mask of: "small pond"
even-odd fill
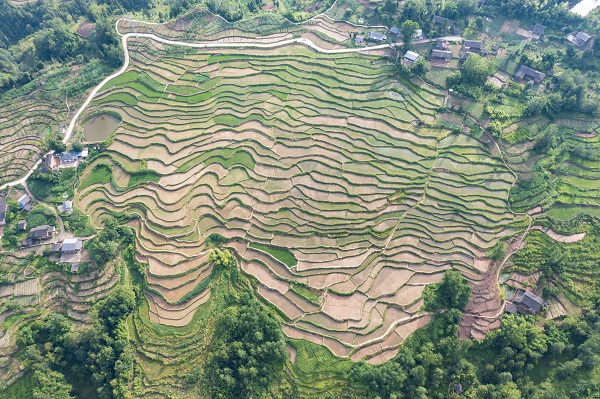
[[[121,121],[120,119],[108,114],[98,115],[100,116],[95,117],[86,123],[84,127],[84,136],[86,142],[101,142],[107,139],[113,131],[114,131]]]

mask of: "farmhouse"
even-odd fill
[[[60,250],[62,254],[63,253],[71,254],[80,252],[82,249],[83,242],[78,238],[70,238],[68,239],[63,240],[62,245]]]
[[[47,154],[45,159],[44,168],[45,170],[50,171],[57,171],[60,164],[61,160],[60,156],[53,154]]]
[[[45,240],[50,238],[54,235],[55,231],[55,226],[43,225],[31,229],[29,233],[29,238],[33,240]]]
[[[26,194],[24,195],[18,199],[18,202],[21,209],[22,209],[31,202],[31,198]]]
[[[434,24],[441,27],[442,29],[446,29],[454,25],[454,21],[440,16],[435,15],[434,18]]]
[[[541,310],[544,305],[544,300],[538,296],[529,291],[525,291],[519,290],[513,299],[513,303],[519,311],[519,312],[527,314],[533,314],[537,313]]]
[[[83,243],[79,238],[72,238],[63,240],[60,250],[60,263],[71,263],[71,272],[77,272],[81,259],[81,254]]]
[[[526,80],[532,81],[537,84],[541,83],[546,76],[546,74],[524,65],[521,65],[517,72],[515,74],[515,80],[525,81]]]
[[[6,201],[4,198],[0,198],[0,226],[5,225],[6,223],[6,219],[7,205]]]
[[[463,45],[463,50],[467,51],[476,52],[483,52],[484,50],[484,44],[482,41],[470,40],[465,40],[465,41]]]
[[[390,34],[398,36],[400,32],[400,29],[397,27],[391,27],[389,30],[389,32]]]
[[[420,56],[418,53],[414,52],[409,50],[409,51],[406,52],[403,59],[403,63],[406,65],[412,65],[417,61]]]
[[[448,61],[452,58],[452,51],[432,49],[431,56],[432,59]]]
[[[70,213],[73,211],[73,207],[72,202],[73,201],[67,200],[63,202],[59,210],[64,213]]]
[[[386,40],[387,38],[387,36],[383,34],[376,32],[369,32],[368,37],[369,35],[369,40],[382,42]]]
[[[366,38],[362,35],[357,35],[355,38],[355,43],[356,45],[363,44],[365,39]]]
[[[532,28],[530,31],[531,34],[533,38],[539,39],[544,33],[546,29],[546,27],[538,23],[536,23]]]
[[[439,38],[437,39],[436,40],[436,44],[434,48],[437,50],[447,50],[448,48],[448,44],[446,40]]]
[[[50,253],[56,253],[60,252],[62,244],[60,243],[55,243],[50,246]]]
[[[19,220],[17,224],[17,229],[23,231],[27,230],[26,229],[27,223],[28,222],[24,219],[20,220]]]
[[[518,313],[518,310],[516,306],[512,303],[508,302],[505,307],[505,313],[514,314]]]
[[[570,34],[567,36],[567,40],[579,47],[581,49],[583,49],[587,47],[592,44],[593,44],[592,36],[582,31],[579,32],[575,34]]]
[[[61,164],[68,163],[69,163],[87,158],[88,154],[88,150],[89,149],[85,148],[80,151],[70,151],[61,153],[60,158]]]
[[[422,29],[418,29],[415,31],[414,38],[417,39],[422,39],[424,38],[423,31]]]

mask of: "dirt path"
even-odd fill
[[[509,199],[510,193],[518,181],[518,176],[510,167],[507,163],[501,148],[497,142],[481,124],[469,114],[468,117],[479,125],[485,133],[485,138],[490,141],[497,150],[502,161],[505,166],[510,172],[514,176],[514,180],[508,192],[506,199],[509,211],[516,216],[526,216],[529,220],[528,226],[520,236],[509,243],[507,254],[501,262],[495,262],[486,273],[484,279],[479,283],[473,286],[472,293],[464,314],[463,319],[460,324],[459,337],[463,339],[475,338],[476,339],[483,339],[486,333],[493,329],[500,327],[500,318],[504,312],[505,301],[500,299],[500,288],[498,282],[501,273],[509,259],[520,249],[523,247],[524,239],[533,226],[533,218],[529,213],[513,212]]]

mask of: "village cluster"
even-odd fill
[[[83,247],[83,239],[76,237],[67,237],[64,231],[57,231],[56,226],[46,224],[32,227],[28,226],[26,215],[36,207],[35,202],[28,192],[14,197],[18,203],[19,211],[23,218],[18,220],[16,224],[17,232],[28,232],[26,237],[21,240],[19,244],[23,247],[33,247],[50,245],[50,259],[60,263],[71,263],[71,272],[77,272],[80,264]],[[50,154],[46,156],[42,172],[47,173],[56,171],[60,168],[70,168],[77,167],[78,163],[88,157],[88,149],[84,148],[80,151],[66,151],[59,154]],[[0,192],[0,227],[6,225],[6,217],[8,210],[8,198],[6,192]],[[73,212],[73,204],[71,200],[65,198],[57,207],[59,214],[69,214]]]
[[[455,57],[464,62],[471,54],[477,54],[485,57],[499,51],[499,45],[492,45],[490,50],[486,48],[486,43],[482,40],[465,40],[457,54],[449,48],[449,42],[459,41],[460,37],[451,36],[433,39],[425,37],[421,29],[417,29],[413,37],[415,44],[422,43],[434,43],[430,51],[428,59],[435,66],[442,67]],[[392,41],[403,38],[399,27],[391,27],[386,34],[374,31],[370,31],[363,35],[355,35],[354,42],[356,46],[366,45],[366,41],[377,43],[386,43],[388,39]],[[514,76],[515,81],[521,83],[531,82],[535,84],[540,84],[547,74],[525,65],[520,65]],[[566,37],[566,41],[580,50],[585,50],[593,47],[596,38],[583,31],[569,33]],[[516,33],[526,39],[536,41],[542,38],[547,28],[537,22],[529,30],[518,29]],[[434,18],[434,23],[443,32],[458,34],[461,32],[453,29],[454,21],[437,15]],[[404,54],[401,60],[402,64],[408,67],[414,66],[423,56],[416,51],[408,50]]]

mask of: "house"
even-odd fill
[[[355,44],[358,45],[363,44],[365,39],[366,38],[362,35],[357,35],[355,38]]]
[[[439,38],[435,40],[437,41],[436,42],[435,49],[438,50],[447,50],[448,48],[448,44],[446,40]]]
[[[463,60],[463,61],[467,59],[470,55],[476,54],[476,53],[469,51],[464,52],[461,56],[461,60]]]
[[[33,209],[33,205],[30,203],[26,204],[23,208],[23,209],[25,212],[29,212]]]
[[[45,170],[54,172],[58,170],[61,160],[60,156],[59,156],[55,154],[47,154],[45,159],[44,168]]]
[[[546,74],[524,65],[521,65],[517,72],[515,74],[515,80],[529,80],[534,82],[539,85],[546,76]]]
[[[483,52],[484,50],[484,44],[482,41],[470,40],[465,40],[463,45],[463,49],[467,51],[476,52]]]
[[[414,39],[420,40],[418,39],[424,39],[423,30],[421,29],[417,29],[414,34]]]
[[[431,58],[434,59],[447,61],[451,59],[452,57],[452,52],[450,51],[433,49],[431,53]]]
[[[32,242],[31,238],[26,238],[22,240],[21,245],[24,246],[28,246],[32,245],[33,242]]]
[[[434,24],[442,28],[442,29],[446,29],[453,26],[454,22],[455,21],[439,16],[435,15],[434,18]]]
[[[29,238],[33,240],[43,240],[51,238],[55,232],[55,226],[43,225],[31,229],[29,233]]]
[[[530,31],[530,32],[534,38],[539,39],[544,33],[547,28],[544,26],[538,23],[536,23],[532,28]]]
[[[6,224],[6,213],[8,209],[8,207],[5,199],[4,198],[0,198],[0,226],[1,226]]]
[[[381,33],[375,32],[369,32],[369,40],[382,42],[386,40],[387,38],[387,36]]]
[[[400,29],[397,27],[391,27],[389,30],[389,32],[390,34],[398,36],[400,33]]]
[[[31,198],[26,194],[24,195],[18,199],[18,202],[21,209],[22,209],[28,204],[31,202]]]
[[[17,229],[23,231],[27,230],[26,229],[27,223],[28,222],[24,219],[20,220],[19,220],[17,224]]]
[[[73,209],[72,201],[68,200],[64,201],[60,208],[60,211],[64,213],[70,213],[74,210]]]
[[[516,306],[512,303],[508,302],[505,307],[505,313],[514,314],[518,313],[518,310]]]
[[[487,0],[478,0],[478,7],[481,7],[485,5],[486,1]]]
[[[62,244],[60,243],[55,243],[50,246],[50,253],[56,253],[60,252]]]
[[[83,241],[77,238],[70,238],[68,239],[63,240],[62,245],[60,250],[62,255],[62,253],[69,253],[71,254],[80,252],[82,249]]]
[[[417,61],[420,56],[418,53],[414,52],[409,50],[409,51],[406,52],[404,56],[403,61],[405,64],[406,65],[412,65]]]
[[[89,153],[88,148],[84,148],[80,151],[74,151],[62,152],[59,157],[60,157],[60,164],[71,164],[75,162],[75,161],[79,161],[84,159],[87,158]]]
[[[588,42],[591,38],[591,36],[586,33],[582,31],[577,33],[574,37],[574,43],[581,47],[586,46]]]
[[[463,384],[458,383],[454,385],[454,389],[453,389],[455,393],[459,395],[463,393],[464,393],[464,389],[462,385]]]
[[[541,310],[545,303],[542,298],[529,291],[525,291],[519,290],[514,297],[512,302],[521,313],[529,314],[533,314],[537,313]]]

